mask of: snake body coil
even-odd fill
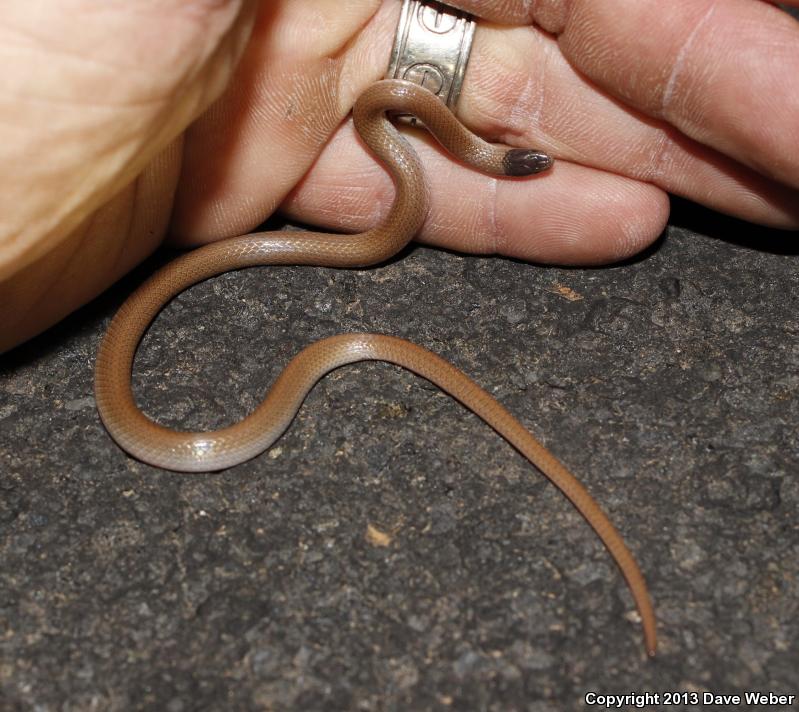
[[[254,457],[272,445],[289,426],[308,392],[323,375],[342,365],[365,360],[381,360],[396,364],[428,379],[479,416],[525,456],[558,487],[588,521],[616,561],[629,586],[641,616],[647,652],[654,654],[656,646],[655,619],[642,572],[614,526],[580,482],[515,419],[501,404],[452,365],[427,350],[399,338],[375,334],[342,334],[318,341],[296,355],[277,379],[262,403],[247,417],[230,427],[211,432],[178,432],[156,424],[140,411],[134,401],[130,380],[135,353],[143,334],[165,304],[189,286],[223,272],[258,265],[310,265],[349,268],[369,266],[386,260],[403,248],[420,229],[428,210],[427,190],[419,158],[386,117],[388,110],[416,115],[447,150],[466,163],[487,173],[499,175],[529,175],[549,168],[552,159],[540,152],[523,149],[507,149],[486,143],[464,128],[435,96],[413,83],[391,80],[375,83],[360,97],[353,110],[354,124],[366,144],[389,169],[396,185],[396,196],[387,218],[375,228],[357,235],[276,232],[254,233],[204,246],[181,257],[155,274],[128,299],[112,321],[97,355],[95,389],[97,406],[104,425],[120,446],[133,456],[152,465],[183,472],[203,472],[227,468]]]

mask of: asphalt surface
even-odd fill
[[[372,363],[342,368],[316,386],[290,431],[266,455],[217,475],[180,476],[132,461],[107,437],[94,408],[91,371],[98,342],[112,314],[134,285],[169,256],[158,256],[115,289],[47,334],[3,358],[0,379],[0,709],[5,710],[494,710],[580,709],[587,692],[799,693],[799,304],[798,235],[761,230],[678,202],[670,227],[653,250],[628,264],[602,269],[557,269],[417,248],[382,268],[358,272],[300,268],[258,268],[223,276],[192,289],[167,308],[146,338],[136,363],[136,392],[150,414],[175,427],[208,428],[230,423],[252,409],[287,359],[303,344],[341,330],[370,330],[405,336],[449,358],[498,397],[578,474],[614,520],[637,555],[652,589],[662,642],[657,658],[646,660],[630,596],[614,565],[591,531],[561,495],[491,430],[424,381],[394,367]]]
[[[705,694],[799,694],[799,242],[795,234],[759,229],[677,201],[670,225],[656,248],[628,264],[596,270],[557,269],[415,248],[385,267],[361,272],[267,267],[226,275],[190,290],[166,309],[138,352],[135,376],[137,396],[152,417],[182,429],[220,428],[252,410],[291,354],[314,339],[349,329],[405,336],[447,357],[500,399],[572,468],[611,516],[636,554],[650,585],[660,626],[660,653],[644,657],[638,620],[620,574],[591,531],[561,495],[493,432],[429,384],[394,367],[370,363],[341,369],[316,386],[289,432],[263,456],[220,474],[181,476],[128,459],[107,436],[93,407],[92,372],[97,343],[114,312],[137,283],[172,255],[159,254],[108,293],[43,336],[0,359],[0,711],[383,710],[543,711],[586,709],[586,695],[653,694],[641,709],[797,709],[777,704],[703,704]]]

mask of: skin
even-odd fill
[[[31,0],[4,4],[0,12],[0,169],[3,183],[0,232],[0,350],[8,349],[47,327],[96,295],[156,248],[168,234],[178,246],[195,245],[248,232],[275,211],[332,230],[360,230],[380,220],[393,191],[389,178],[368,156],[344,120],[358,95],[384,73],[399,10],[398,0],[272,0],[175,0],[109,4],[96,0]],[[636,0],[462,0],[457,4],[482,16],[459,108],[460,118],[479,135],[514,146],[537,145],[560,160],[547,180],[519,184],[483,176],[451,162],[422,138],[413,137],[431,181],[432,209],[418,237],[423,241],[472,252],[497,253],[544,262],[596,264],[622,259],[644,248],[660,234],[668,216],[667,190],[756,223],[795,230],[799,221],[799,23],[762,0]],[[460,200],[447,199],[455,184]]]

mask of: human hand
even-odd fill
[[[528,182],[500,182],[468,171],[421,145],[434,198],[430,216],[419,240],[466,251],[496,253],[542,262],[594,264],[623,259],[645,248],[661,233],[669,214],[667,191],[751,222],[791,230],[799,225],[799,29],[796,19],[760,0],[662,2],[651,0],[453,0],[452,4],[482,16],[459,105],[459,117],[479,135],[515,146],[531,145],[553,154],[559,160],[544,179]],[[282,205],[291,217],[328,226],[360,229],[374,219],[375,204],[384,204],[388,185],[359,152],[347,127],[328,144],[317,164]]]
[[[257,3],[206,0],[101,12],[84,0],[49,0],[43,19],[18,7],[0,9],[10,67],[26,67],[5,82],[11,90],[0,93],[0,144],[7,147],[0,163],[5,190],[0,250],[0,350],[29,337],[95,295],[155,248],[165,233],[171,207],[174,241],[186,246],[250,231],[279,207],[290,217],[334,229],[358,230],[375,222],[390,203],[391,182],[341,122],[362,90],[385,72],[399,10],[398,0],[291,0]],[[546,262],[593,264],[621,259],[645,247],[659,235],[668,216],[667,190],[754,222],[794,229],[799,221],[799,159],[793,150],[799,130],[799,24],[761,0],[665,4],[649,0],[540,1],[460,1],[459,5],[503,26],[480,22],[458,114],[474,131],[509,144],[538,146],[560,159],[551,174],[540,180],[498,182],[454,164],[424,140],[412,138],[428,169],[433,204],[421,240],[462,250],[497,253]],[[258,12],[252,36],[225,95],[181,137],[181,133],[228,81],[246,39],[253,9]],[[21,86],[33,100],[20,105]]]
[[[0,353],[36,334],[98,294],[157,248],[166,233],[179,174],[183,131],[224,89],[247,42],[257,4],[246,0],[169,0],[162,2],[105,3],[100,0],[21,0],[0,4],[0,290]]]

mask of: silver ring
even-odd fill
[[[433,92],[454,112],[461,91],[466,68],[470,54],[475,28],[475,22],[472,16],[438,2],[415,0],[403,0],[402,8],[386,78],[403,79],[417,83]],[[413,117],[409,117],[413,125],[417,123]]]

